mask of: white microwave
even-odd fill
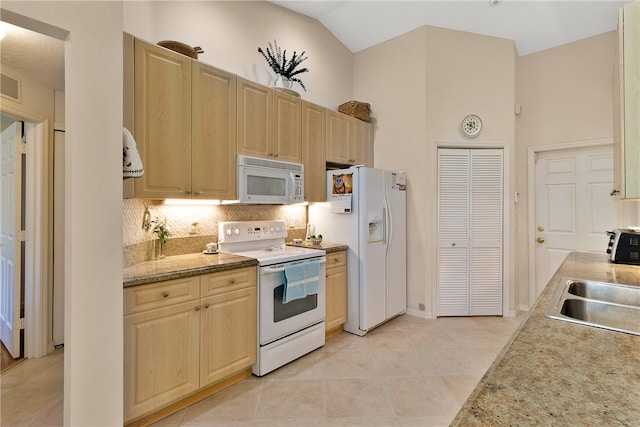
[[[300,203],[304,202],[304,166],[301,164],[264,159],[238,155],[237,159],[238,199],[241,203],[262,204],[279,204]]]

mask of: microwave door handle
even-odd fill
[[[293,201],[294,197],[295,197],[294,193],[295,185],[295,179],[294,174],[293,172],[289,172],[289,192],[288,190],[289,198],[288,196],[289,201]]]

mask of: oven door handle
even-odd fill
[[[261,269],[261,274],[268,274],[284,272],[285,268],[284,267],[281,267],[277,268],[267,268]],[[326,259],[324,259],[319,261],[319,264],[323,264],[326,263]]]

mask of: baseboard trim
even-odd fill
[[[434,317],[432,313],[414,309],[407,308],[406,314],[417,317],[425,319],[433,319]]]

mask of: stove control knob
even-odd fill
[[[239,228],[235,228],[233,231],[236,236],[238,236],[240,234],[240,230]]]
[[[274,232],[274,228],[272,225],[269,230],[270,232]]]
[[[231,228],[227,228],[226,230],[226,234],[227,236],[231,236],[232,234],[232,230]]]

